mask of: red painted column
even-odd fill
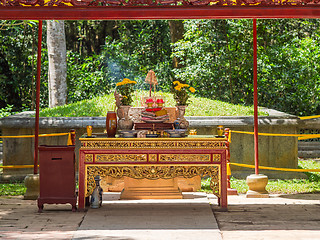
[[[42,34],[42,20],[39,20],[38,31],[38,43],[37,62],[37,70],[36,89],[36,107],[35,126],[35,131],[34,150],[34,174],[38,174],[38,152],[39,124],[39,115],[40,95],[40,88],[41,60],[41,54]]]
[[[257,82],[257,32],[256,19],[253,19],[253,58],[254,62],[253,67],[254,89],[254,136],[255,156],[255,174],[259,174],[259,170],[258,166],[259,166],[258,146],[258,101]]]

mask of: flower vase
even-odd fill
[[[116,113],[112,111],[108,111],[107,113],[106,120],[106,128],[108,137],[115,137],[117,128],[117,117]]]
[[[118,111],[118,115],[119,119],[118,124],[120,130],[132,130],[133,126],[133,122],[130,118],[129,115],[129,111],[131,107],[132,106],[123,106],[123,105],[119,107]]]
[[[187,106],[183,105],[179,105],[175,107],[177,107],[177,112],[178,116],[177,121],[178,119],[180,129],[187,129],[189,126],[189,122],[185,119],[184,114],[185,116],[185,110]]]

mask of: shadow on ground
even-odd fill
[[[279,197],[283,198],[294,199],[312,200],[319,200],[320,202],[320,193],[301,193],[297,194],[293,194],[281,195]]]
[[[218,222],[219,227],[221,231],[233,231],[237,230],[246,231],[254,231],[287,230],[320,230],[320,204],[319,195],[308,194],[299,194],[295,195],[291,195],[281,196],[276,199],[256,199],[250,203],[249,200],[244,198],[242,203],[229,203],[228,212],[219,212],[219,208],[216,206],[212,206],[215,215]],[[260,200],[262,204],[258,204]]]

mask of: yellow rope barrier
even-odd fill
[[[68,135],[67,145],[72,145],[71,135],[70,131],[69,133],[62,133],[44,134],[39,134],[39,137],[58,136],[64,136]],[[32,168],[35,166],[33,165],[8,165],[4,166],[0,166],[0,169],[11,169],[28,168]],[[35,135],[22,135],[18,136],[0,136],[0,138],[28,138],[35,137]],[[39,165],[38,166],[39,168]]]
[[[32,168],[35,166],[33,165],[7,165],[5,166],[0,166],[0,168],[7,169],[12,169],[27,168]],[[39,165],[38,166],[39,168]]]
[[[258,133],[258,135],[263,136],[276,136],[293,137],[298,137],[298,140],[303,140],[313,138],[320,138],[320,134],[285,134],[267,133]],[[241,131],[229,130],[229,134],[230,135],[231,132],[236,133],[240,133],[253,135],[255,133],[253,132]],[[231,138],[229,135],[230,140],[231,140]],[[232,141],[228,141],[230,142]]]
[[[302,120],[311,119],[315,118],[319,118],[320,116],[320,115],[314,115],[316,116],[312,116],[298,117]]]
[[[22,135],[18,136],[0,136],[0,138],[32,138],[36,136],[34,135]],[[39,137],[57,136],[64,136],[70,134],[68,133],[54,133],[52,134],[39,134]]]
[[[296,169],[282,168],[268,167],[262,166],[258,166],[260,170],[261,169],[274,170],[280,171],[284,171],[299,172],[320,172],[320,169]],[[251,168],[255,168],[255,166],[253,165],[245,164],[233,163],[229,163],[229,164],[241,167]]]

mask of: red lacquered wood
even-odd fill
[[[254,146],[255,146],[254,150],[255,154],[255,174],[259,174],[259,163],[258,144],[258,92],[257,85],[258,87],[257,80],[257,30],[256,19],[253,19],[253,67],[254,87]]]
[[[221,194],[219,203],[221,207],[221,209],[226,211],[228,206],[227,197],[227,176],[226,159],[226,150],[225,152],[221,154]]]
[[[70,203],[72,206],[73,212],[76,208],[76,203],[77,199],[75,191],[75,157],[74,152],[75,146],[39,146],[40,172],[40,192],[38,200],[39,213],[43,208],[43,204],[61,204]]]
[[[78,207],[79,211],[80,211],[84,210],[85,206],[85,155],[84,151],[81,151],[80,149],[79,154],[79,176],[78,185],[79,183],[78,190]]]
[[[111,7],[38,7],[23,7],[16,6],[12,7],[0,7],[0,19],[7,20],[38,20],[36,19],[47,20],[53,19],[60,20],[136,20],[159,19],[233,19],[256,18],[320,18],[320,8],[317,6],[310,6],[306,7],[302,6],[232,6],[156,6],[150,7],[146,6],[134,7],[123,7],[119,6]]]
[[[42,34],[42,22],[40,19],[38,27],[38,38],[37,65],[37,69],[36,88],[36,107],[35,126],[35,131],[34,150],[34,174],[38,174],[38,156],[39,134],[39,115],[40,95],[40,91],[41,63],[41,54]]]
[[[116,165],[127,166],[151,166],[156,164],[157,166],[166,165],[177,166],[191,165],[197,166],[214,164],[215,165],[220,165],[220,195],[218,199],[219,205],[221,205],[222,210],[227,210],[227,168],[226,166],[228,149],[229,145],[224,143],[226,147],[216,148],[192,148],[194,147],[186,148],[173,148],[170,146],[167,148],[157,148],[157,146],[151,147],[150,149],[146,148],[127,149],[111,147],[112,148],[105,148],[101,147],[86,149],[86,142],[95,141],[94,139],[82,140],[82,148],[80,148],[79,161],[79,195],[78,206],[79,210],[83,210],[85,206],[86,180],[87,177],[85,173],[86,166],[94,165],[96,164],[100,166]],[[197,154],[199,155],[206,154],[210,155],[210,160],[208,161],[199,162],[190,160],[182,161],[184,160],[174,161],[166,161],[160,162],[160,154]],[[131,154],[135,155],[140,154],[146,155],[146,161],[101,161],[95,162],[96,158],[98,154],[114,155],[125,154]],[[213,160],[213,154],[217,154],[221,156],[220,160]],[[122,140],[120,141],[131,141],[135,142],[141,140],[133,138],[132,139]],[[156,155],[156,161],[150,161],[150,155]],[[85,162],[85,155],[91,155],[87,162]],[[106,141],[112,141],[116,142],[118,139],[106,139]],[[168,139],[168,141],[176,142],[177,139]],[[99,140],[100,141],[104,141],[103,139]],[[184,139],[180,140],[184,142]]]

